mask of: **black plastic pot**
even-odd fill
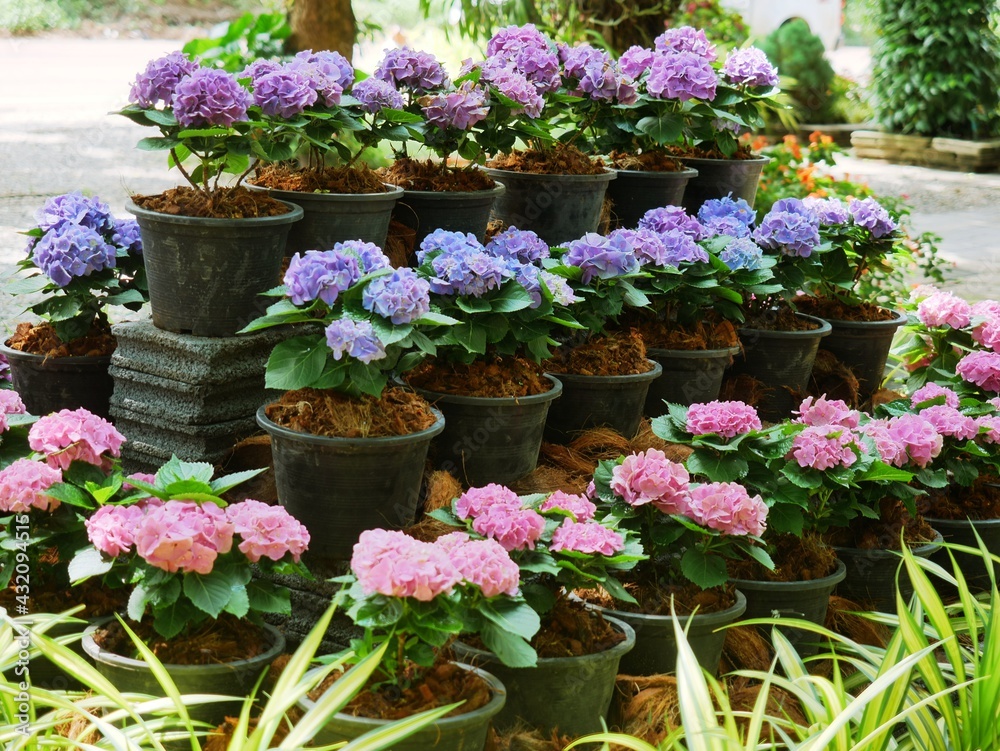
[[[835,587],[837,595],[853,601],[864,607],[880,612],[896,613],[897,569],[899,572],[898,585],[904,601],[908,601],[913,592],[912,585],[904,569],[899,569],[902,561],[900,552],[880,549],[867,549],[845,548],[834,546],[838,558],[846,565],[846,577]],[[928,558],[939,548],[943,538],[939,532],[935,541],[910,549],[915,556]]]
[[[85,408],[91,412],[107,419],[109,415],[109,404],[114,384],[109,372],[111,356],[48,358],[42,355],[27,353],[0,344],[0,351],[9,361],[13,388],[20,394],[28,413],[41,416],[64,409]]]
[[[551,404],[546,418],[544,437],[549,442],[567,442],[581,431],[597,427],[609,427],[627,438],[632,438],[637,432],[642,416],[647,393],[651,383],[660,377],[663,368],[657,363],[648,359],[652,369],[640,374],[611,376],[593,376],[564,373],[554,373],[563,386],[562,396]]]
[[[859,394],[860,401],[865,401],[878,389],[884,378],[884,373],[889,351],[897,329],[907,321],[907,314],[894,310],[894,318],[886,321],[846,321],[826,319],[832,328],[830,335],[823,340],[821,348],[831,352],[857,376],[860,385]]]
[[[492,696],[488,703],[470,712],[442,718],[402,740],[392,744],[391,751],[482,751],[485,747],[492,719],[503,709],[507,698],[505,686],[497,677],[484,670],[460,663],[456,663],[461,667],[477,674],[489,684]],[[325,745],[354,740],[367,732],[383,728],[393,721],[389,720],[362,717],[339,712],[331,717],[327,723],[315,736],[315,743]],[[315,703],[307,697],[299,701],[299,707],[307,712]]]
[[[265,311],[270,301],[258,295],[278,284],[287,235],[292,224],[302,218],[302,208],[286,203],[291,210],[284,215],[242,219],[224,219],[177,216],[146,210],[129,201],[126,208],[136,216],[141,231],[153,324],[157,327],[169,331],[207,337],[231,336]]]
[[[418,388],[413,389],[443,412],[445,420],[444,430],[434,442],[433,458],[437,467],[452,473],[470,487],[480,487],[490,483],[507,484],[535,470],[549,406],[562,393],[562,385],[558,379],[547,375],[553,386],[548,392],[523,397],[495,398],[450,395]]]
[[[612,228],[635,228],[644,214],[650,209],[673,205],[680,206],[688,181],[697,176],[698,171],[690,168],[674,172],[623,170],[616,170],[617,178],[608,185],[607,196],[612,202]]]
[[[332,560],[348,560],[361,531],[374,528],[403,528],[414,522],[426,457],[431,440],[445,429],[444,418],[435,410],[437,421],[429,429],[403,436],[372,438],[324,437],[287,429],[274,423],[266,417],[264,406],[257,410],[257,422],[270,436],[277,494],[281,504],[310,531],[309,554]]]
[[[314,193],[271,189],[266,187],[246,184],[252,190],[266,191],[271,197],[300,206],[303,210],[302,219],[294,223],[289,231],[285,247],[285,257],[308,250],[329,250],[338,242],[357,240],[373,243],[384,249],[390,221],[394,207],[403,194],[402,189],[387,184],[388,192],[364,194]]]
[[[743,328],[738,331],[744,355],[737,358],[733,366],[734,373],[750,375],[762,383],[767,390],[763,398],[756,406],[762,418],[772,421],[779,421],[788,416],[797,407],[807,388],[821,340],[829,335],[832,330],[830,324],[822,319],[798,313],[798,317],[807,319],[817,325],[816,329],[796,331],[777,331]]]
[[[644,413],[652,418],[666,413],[665,402],[687,405],[712,401],[718,398],[725,370],[732,362],[733,356],[740,351],[737,347],[709,350],[673,350],[654,348],[647,348],[647,356],[661,365],[663,370],[662,376],[651,384],[645,402]]]
[[[964,519],[960,520],[931,518],[927,517],[926,521],[943,536],[943,541],[978,549],[977,533],[992,554],[1000,556],[1000,519],[976,520]],[[949,553],[954,556],[970,589],[977,591],[988,591],[992,586],[985,559],[979,555],[959,552],[941,547],[931,554],[930,558],[951,573],[952,569]],[[931,576],[931,580],[941,593],[949,595],[954,594],[955,588],[937,577]],[[1000,565],[990,561],[995,576],[1000,576]]]
[[[725,626],[736,621],[745,611],[747,604],[745,596],[737,589],[735,605],[720,612],[687,616],[650,615],[596,608],[605,614],[629,624],[635,632],[636,642],[635,648],[621,660],[620,672],[629,675],[651,675],[676,672],[677,646],[674,629],[675,620],[687,633],[687,639],[700,665],[712,674],[717,674],[725,640]]]
[[[705,201],[731,196],[733,199],[742,198],[753,206],[762,169],[770,161],[769,157],[762,156],[749,159],[735,159],[731,160],[678,157],[680,161],[687,167],[697,170],[698,174],[689,181],[685,189],[682,206],[691,214],[696,214]]]
[[[600,731],[610,705],[621,659],[635,646],[635,635],[630,625],[617,618],[606,618],[615,628],[625,634],[626,639],[605,652],[575,657],[555,658],[539,658],[535,668],[513,668],[505,666],[495,654],[458,642],[453,645],[454,652],[466,662],[484,666],[501,680],[507,691],[507,704],[494,720],[494,725],[501,731],[516,726],[520,720],[548,735],[553,731],[572,737]]]
[[[499,181],[493,189],[477,191],[458,192],[442,191],[421,191],[405,190],[393,212],[393,219],[415,231],[415,248],[419,249],[421,241],[436,229],[441,229],[473,234],[481,242],[485,241],[486,231],[495,200],[505,192],[505,186]]]
[[[486,168],[486,173],[506,186],[506,190],[494,203],[492,217],[518,229],[535,231],[547,244],[556,245],[580,238],[586,233],[598,231],[604,199],[609,183],[617,177],[613,169],[597,175],[570,175],[526,173]]]
[[[742,619],[763,618],[790,618],[809,621],[820,625],[824,625],[830,597],[834,589],[846,576],[846,565],[838,559],[835,573],[815,580],[782,582],[738,579],[732,580],[736,587],[746,595],[747,607]],[[799,654],[804,656],[814,654],[818,648],[816,635],[806,630],[784,627],[780,627],[781,632],[796,648]],[[762,627],[769,641],[771,626]]]

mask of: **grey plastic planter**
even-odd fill
[[[899,570],[902,558],[900,552],[891,550],[846,548],[834,546],[835,553],[845,564],[847,571],[845,579],[836,586],[836,594],[878,612],[896,613],[897,570],[899,569],[898,588],[904,602],[908,601],[913,592],[913,588],[905,569]],[[929,558],[939,547],[944,537],[939,533],[934,541],[910,549],[915,556]]]
[[[821,347],[834,355],[844,364],[852,369],[860,383],[859,398],[863,401],[869,398],[880,386],[884,378],[886,364],[893,339],[899,327],[907,322],[907,314],[893,310],[894,318],[886,321],[847,321],[826,319],[832,328],[830,335],[825,338]]]
[[[635,228],[639,221],[648,210],[666,206],[681,206],[687,183],[698,175],[697,170],[688,168],[679,171],[671,172],[627,170],[616,170],[617,178],[608,185],[607,196],[612,202],[612,227]]]
[[[733,356],[739,352],[739,347],[728,348],[705,350],[672,350],[656,348],[647,348],[647,356],[661,365],[663,372],[661,377],[651,383],[646,399],[644,413],[652,418],[666,413],[666,402],[687,405],[712,401],[718,398],[725,371],[732,362]]]
[[[37,354],[22,352],[0,344],[0,352],[8,359],[13,387],[21,396],[27,410],[31,414],[41,416],[64,409],[85,408],[91,412],[105,418],[109,418],[109,405],[114,383],[109,371],[111,356],[47,357]]]
[[[944,542],[966,546],[974,549],[978,549],[977,533],[988,550],[994,555],[1000,555],[1000,519],[971,520],[967,519],[943,519],[924,517],[928,524],[942,534]],[[933,552],[930,557],[948,571],[952,571],[949,553],[954,556],[970,588],[976,591],[989,591],[991,584],[987,563],[980,555],[948,550],[942,547]],[[955,587],[932,575],[931,580],[942,593],[948,595],[954,594]],[[1000,565],[992,561],[988,564],[993,570],[995,576],[1000,576]]]
[[[461,192],[443,191],[423,191],[405,190],[393,212],[393,219],[415,231],[415,248],[419,249],[421,241],[436,229],[441,229],[472,234],[484,243],[488,223],[496,199],[504,193],[506,187],[499,181],[493,189]]]
[[[760,156],[750,159],[735,159],[731,160],[679,157],[679,161],[698,172],[686,185],[682,205],[690,214],[696,214],[705,201],[730,196],[734,199],[743,198],[753,207],[762,169],[770,161],[769,157]]]

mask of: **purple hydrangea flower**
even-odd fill
[[[748,202],[741,198],[732,199],[731,194],[723,198],[706,200],[700,208],[697,215],[700,221],[707,224],[713,218],[731,217],[736,219],[747,227],[751,226],[755,220],[755,212]]]
[[[704,31],[690,26],[684,26],[668,29],[653,40],[656,52],[682,52],[691,53],[711,63],[717,59],[715,45],[710,43]]]
[[[707,251],[695,242],[690,235],[679,229],[674,229],[658,234],[666,250],[664,260],[666,265],[677,267],[683,262],[707,262],[709,259]]]
[[[704,229],[696,218],[688,215],[682,207],[674,206],[667,206],[648,210],[638,222],[639,228],[647,228],[658,234],[674,229],[678,229],[689,235],[692,239],[697,240],[701,239],[704,233]]]
[[[798,199],[791,198],[778,201],[763,219],[753,236],[754,240],[763,248],[779,251],[785,255],[803,257],[808,257],[819,243],[819,219]]]
[[[374,77],[370,77],[355,84],[351,94],[360,102],[363,109],[370,113],[380,112],[383,108],[402,109],[405,104],[403,97],[391,83]]]
[[[647,48],[642,47],[638,45],[634,45],[625,51],[620,57],[618,61],[619,68],[623,74],[633,79],[637,79],[644,74],[648,70],[652,63],[654,58],[654,52]]]
[[[848,210],[853,220],[854,224],[865,227],[871,231],[873,238],[877,239],[887,236],[896,230],[897,225],[886,209],[879,204],[874,198],[868,198],[861,200],[851,201],[848,205]]]
[[[660,53],[655,56],[650,68],[646,86],[649,95],[658,99],[675,99],[682,102],[694,99],[710,101],[714,99],[718,82],[715,71],[707,60],[691,52],[680,52],[676,53]]]
[[[375,360],[384,358],[386,354],[383,344],[378,338],[371,323],[367,321],[357,321],[346,318],[333,321],[325,330],[328,347],[332,350],[334,359],[339,361],[345,354],[367,364]]]
[[[409,324],[419,319],[430,310],[430,285],[426,280],[419,278],[413,268],[396,269],[391,275],[374,278],[365,288],[363,294],[363,308],[390,320],[395,325]]]
[[[245,67],[243,71],[237,75],[239,79],[250,78],[252,84],[256,85],[257,80],[267,74],[282,70],[284,66],[280,63],[276,61],[267,59],[257,59]]]
[[[143,72],[137,75],[129,95],[129,101],[145,108],[155,107],[160,102],[167,103],[171,102],[174,91],[179,81],[195,72],[199,68],[198,63],[191,60],[181,51],[175,51],[167,55],[149,62]]]
[[[728,55],[722,69],[723,74],[732,84],[755,87],[772,87],[777,86],[779,82],[778,71],[768,60],[764,52],[758,48],[750,46],[745,48],[732,50]]]
[[[87,227],[103,233],[113,230],[115,221],[109,206],[96,196],[89,199],[77,191],[48,198],[43,205],[35,214],[36,226],[44,231],[48,230],[65,221]]]
[[[462,253],[445,252],[433,259],[432,265],[435,275],[430,281],[431,290],[438,294],[448,295],[453,294],[476,297],[480,297],[490,290],[499,287],[512,273],[503,259],[494,258],[481,250]]]
[[[639,262],[628,240],[624,237],[606,237],[596,233],[588,233],[581,238],[568,244],[564,262],[568,265],[580,267],[582,271],[582,283],[587,284],[595,277],[602,279],[608,279],[635,272],[639,267]]]
[[[817,216],[821,225],[826,226],[839,225],[847,223],[849,219],[849,215],[846,205],[838,198],[825,198],[808,197],[803,199],[803,204],[813,213]]]
[[[111,240],[117,247],[122,249],[133,255],[142,255],[142,241],[140,229],[136,220],[132,219],[115,219]]]
[[[422,109],[427,123],[443,130],[450,128],[464,131],[486,118],[489,112],[488,91],[467,81],[458,89],[433,95]]]
[[[499,59],[492,59],[485,62],[481,67],[481,78],[482,82],[491,84],[504,96],[522,106],[524,111],[530,118],[535,119],[541,115],[545,102],[541,95],[533,84],[522,74],[517,71],[508,63]],[[513,114],[519,114],[519,110],[515,110]]]
[[[357,257],[362,275],[369,274],[391,266],[391,261],[376,244],[359,240],[336,242],[332,250],[344,253],[352,253]]]
[[[291,69],[280,69],[263,75],[254,80],[253,93],[254,103],[260,107],[263,114],[270,117],[291,118],[301,113],[318,100],[318,94],[301,70]]]
[[[548,49],[552,46],[550,40],[531,23],[520,26],[512,25],[498,30],[488,41],[486,51],[488,57],[503,57],[507,59],[513,59],[522,50],[527,48],[540,49]]]
[[[329,306],[333,306],[340,294],[352,286],[362,275],[357,258],[354,254],[337,250],[320,251],[316,250],[308,250],[304,254],[294,253],[284,277],[284,281],[293,304],[300,306],[319,299]]]
[[[248,92],[242,87],[234,76],[219,69],[199,68],[195,72],[179,81],[174,90],[172,105],[176,118],[183,128],[199,128],[213,126],[230,127],[233,123],[247,121]]]
[[[94,229],[67,221],[63,221],[50,229],[35,243],[31,261],[59,287],[65,287],[76,277],[88,276],[93,272],[116,267],[116,250]]]
[[[531,23],[520,27],[510,26],[496,32],[487,45],[487,57],[510,66],[529,81],[539,93],[549,92],[557,90],[561,84],[560,67],[560,59],[551,41]]]
[[[483,251],[483,247],[476,237],[470,233],[465,233],[440,229],[436,229],[422,240],[420,247],[416,254],[418,264],[422,264],[429,253],[438,250],[459,254]]]
[[[323,50],[316,52],[305,50],[297,53],[291,64],[294,66],[300,63],[313,66],[326,78],[336,83],[342,92],[350,87],[353,83],[355,74],[354,69],[349,60],[337,51]]]
[[[514,270],[516,281],[522,285],[532,298],[531,309],[539,308],[542,301],[542,283],[546,287],[552,296],[554,305],[568,306],[581,300],[576,296],[567,279],[533,265],[529,264],[520,264]]]
[[[634,229],[618,229],[610,233],[609,237],[623,237],[632,248],[640,265],[644,265],[648,263],[658,266],[666,265],[668,261],[667,249],[662,239],[656,232],[644,227]]]
[[[751,228],[734,216],[719,216],[712,218],[703,224],[705,231],[705,237],[718,236],[723,235],[738,238],[745,238],[750,236],[751,232]]]
[[[375,78],[394,83],[398,87],[409,89],[417,93],[424,93],[437,90],[448,85],[449,79],[442,66],[432,54],[404,46],[393,50],[387,50],[373,74]]]
[[[749,238],[738,238],[729,244],[719,255],[719,259],[732,270],[756,270],[762,268],[763,250]]]
[[[568,51],[564,65],[564,75],[566,79],[576,82],[574,93],[596,101],[603,100],[609,101],[617,98],[624,85],[625,97],[634,96],[635,92],[631,79],[623,79],[614,62],[607,52],[585,44],[572,48]]]
[[[549,247],[535,232],[528,230],[520,230],[512,226],[494,236],[486,246],[486,251],[497,257],[508,259],[514,259],[523,264],[530,264],[550,256]]]
[[[297,54],[295,58],[285,65],[285,69],[300,74],[308,83],[309,87],[316,92],[318,100],[328,107],[339,105],[344,89],[353,82],[353,70],[348,62],[339,53],[327,52],[313,53],[307,50]],[[346,64],[351,73],[347,76],[342,66]]]
[[[5,355],[0,354],[0,381],[11,382],[11,378],[9,361]]]
[[[515,279],[528,293],[532,300],[530,308],[535,309],[541,305],[542,300],[540,268],[529,263],[522,264],[518,263],[514,259],[510,259],[511,263],[510,267],[514,274]]]

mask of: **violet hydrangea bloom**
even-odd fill
[[[392,83],[372,76],[355,84],[351,92],[352,96],[360,102],[363,109],[370,114],[377,113],[386,108],[395,109],[401,109],[406,105],[402,95]]]
[[[422,264],[430,253],[439,250],[449,253],[461,254],[469,252],[477,252],[485,249],[473,234],[447,230],[438,228],[425,237],[416,253],[418,263]]]
[[[756,47],[751,46],[730,51],[722,68],[722,73],[730,83],[740,86],[761,87],[772,87],[777,86],[779,82],[778,71],[770,62],[763,51]]]
[[[579,522],[584,522],[592,520],[596,513],[596,505],[584,496],[571,494],[557,490],[548,496],[539,507],[539,511],[545,512],[557,509],[568,513],[573,520]]]
[[[802,200],[805,207],[816,215],[821,225],[826,226],[833,226],[845,224],[849,221],[850,216],[846,205],[839,198],[827,198],[807,197]]]
[[[541,115],[545,102],[541,94],[535,86],[522,74],[505,61],[489,59],[481,65],[481,82],[490,84],[494,87],[504,96],[521,106],[524,110],[513,110],[511,114],[518,115],[523,111],[529,118],[536,119]]]
[[[763,250],[748,237],[746,238],[738,238],[729,243],[724,250],[719,253],[719,259],[732,270],[758,270],[763,266]]]
[[[310,81],[302,71],[288,68],[284,68],[261,76],[253,81],[253,100],[265,116],[283,118],[291,118],[302,113],[306,108],[314,104],[318,98],[318,92],[311,86]]]
[[[747,433],[753,430],[761,430],[762,424],[756,409],[742,401],[716,401],[692,404],[688,409],[686,421],[686,431],[693,435],[715,434],[726,438],[730,438]]]
[[[952,293],[935,290],[933,294],[922,300],[917,307],[917,315],[923,324],[929,327],[942,327],[946,326],[956,329],[964,328],[969,325],[971,321],[972,309],[968,302]]]
[[[59,500],[46,494],[47,490],[53,485],[62,481],[62,474],[59,470],[43,462],[22,458],[12,463],[0,472],[0,512],[24,513],[34,509],[45,511],[54,511],[60,504]]]
[[[450,559],[460,573],[464,581],[479,587],[484,597],[491,598],[502,595],[513,596],[517,595],[520,583],[520,568],[500,543],[492,539],[472,540],[462,533],[453,533],[447,536],[464,535],[465,541],[451,541],[443,543]],[[439,538],[434,544],[441,547],[443,538]]]
[[[523,77],[540,93],[556,91],[561,84],[559,58],[550,40],[532,24],[526,24],[522,26],[508,26],[497,31],[487,43],[487,57],[507,65]]]
[[[694,240],[700,240],[705,230],[697,219],[687,214],[683,208],[678,206],[668,206],[649,209],[638,222],[638,227],[650,229],[658,234],[662,234],[670,230],[678,229],[686,233]]]
[[[676,265],[672,260],[672,256],[668,253],[668,249],[660,235],[645,227],[640,227],[636,229],[617,229],[610,233],[608,237],[622,237],[631,246],[640,265],[651,264],[655,266]]]
[[[281,506],[273,506],[251,499],[226,506],[226,518],[234,525],[234,533],[240,537],[238,548],[250,561],[256,563],[262,558],[279,561],[289,554],[296,563],[308,547],[310,536],[305,526],[291,515]]]
[[[212,503],[201,504],[189,501],[171,500],[162,505],[149,508],[137,525],[135,533],[136,552],[149,564],[169,572],[194,572],[205,575],[211,573],[218,555],[228,553],[232,548],[234,525],[227,520],[225,510]]]
[[[8,382],[11,382],[11,377],[9,361],[5,355],[0,354],[0,380]]]
[[[536,265],[522,264],[515,271],[515,279],[528,292],[532,299],[531,309],[537,308],[541,305],[542,299],[541,285],[544,284],[552,296],[554,305],[568,306],[580,302],[581,298],[576,295],[568,280],[551,272],[539,269]]]
[[[133,255],[142,255],[142,242],[141,233],[137,220],[127,218],[125,219],[115,219],[111,239],[115,246],[124,250]]]
[[[65,287],[76,277],[88,276],[92,273],[116,266],[116,249],[103,238],[97,231],[84,226],[64,221],[51,229],[34,244],[31,261],[59,287]]]
[[[430,285],[426,280],[419,278],[413,269],[403,268],[394,271],[391,275],[379,277],[368,283],[364,289],[362,303],[365,309],[391,320],[394,325],[400,325],[412,323],[430,311]]]
[[[683,102],[693,99],[710,101],[714,99],[718,82],[717,75],[709,62],[704,58],[690,52],[662,53],[655,56],[650,68],[646,84],[647,93],[655,99],[672,99]]]
[[[818,218],[803,205],[801,200],[792,198],[779,200],[764,217],[753,235],[753,239],[763,248],[780,251],[783,255],[802,257],[809,257],[816,246],[820,243]]]
[[[357,257],[352,253],[339,250],[318,251],[310,249],[303,254],[294,253],[283,280],[293,305],[301,306],[318,299],[332,307],[341,293],[345,291],[361,278],[362,274]]]
[[[373,361],[384,358],[386,354],[383,344],[377,336],[371,323],[367,321],[357,321],[347,318],[333,320],[326,328],[325,332],[327,344],[333,354],[334,359],[339,361],[345,354],[356,359],[365,364],[369,364]]]
[[[862,226],[868,229],[871,233],[873,238],[877,239],[887,236],[896,230],[897,226],[887,210],[883,207],[873,198],[869,197],[861,200],[855,199],[848,204],[848,210],[855,225]]]
[[[239,79],[249,78],[254,85],[258,79],[266,75],[283,69],[284,66],[278,61],[267,59],[256,59],[246,66],[242,72],[237,75]]]
[[[635,101],[636,92],[631,78],[623,75],[607,52],[586,44],[569,49],[564,64],[564,77],[570,81],[575,82],[573,93],[581,96],[585,96],[595,101],[609,101],[617,99],[623,104],[629,104]]]
[[[110,422],[82,408],[74,410],[64,409],[41,418],[31,426],[28,436],[29,445],[32,450],[45,455],[46,464],[66,471],[75,460],[101,467],[109,467],[111,458],[120,456],[120,450],[125,438]]]
[[[593,278],[608,279],[635,272],[640,266],[631,246],[625,238],[605,236],[595,233],[588,233],[583,237],[568,244],[564,261],[567,265],[580,267],[583,273],[581,279],[583,284],[589,283]]]
[[[708,262],[709,258],[707,251],[695,242],[690,235],[679,229],[672,229],[658,234],[665,248],[665,265],[679,267],[681,263]]]
[[[622,53],[618,62],[619,68],[623,74],[634,80],[637,79],[648,70],[654,58],[654,52],[647,48],[642,47],[638,45],[633,45]]]
[[[851,467],[859,457],[855,451],[856,439],[850,428],[838,425],[822,424],[807,427],[795,436],[789,454],[802,468],[812,468],[821,471],[836,467]]]
[[[514,259],[523,264],[530,264],[549,257],[550,253],[548,245],[534,232],[530,230],[520,230],[516,227],[512,226],[495,235],[486,246],[486,251],[495,256],[508,259]]]
[[[48,198],[35,214],[36,226],[45,232],[64,222],[80,225],[94,230],[102,234],[115,229],[115,221],[108,204],[100,200],[97,196],[87,197],[77,191]]]
[[[697,215],[698,220],[704,224],[714,219],[725,218],[733,218],[748,228],[754,224],[756,217],[754,210],[747,201],[742,198],[733,199],[730,194],[724,197],[705,201],[699,209]]]
[[[174,51],[163,57],[150,61],[142,73],[137,75],[129,94],[129,101],[145,108],[155,107],[159,102],[170,103],[175,89],[179,82],[199,69],[198,63],[191,60],[181,51]]]
[[[731,535],[762,535],[766,529],[766,520],[768,509],[760,495],[751,496],[744,486],[737,483],[723,482],[715,482],[692,487],[689,494],[692,517],[703,526]]]
[[[960,403],[959,395],[953,390],[935,383],[930,382],[914,392],[911,397],[911,404],[914,408],[932,401],[957,409]]]
[[[488,91],[468,81],[457,89],[432,95],[422,109],[425,119],[427,123],[443,130],[451,128],[464,131],[486,118],[489,112]]]
[[[926,467],[933,459],[939,455],[943,447],[943,438],[929,421],[916,414],[904,414],[889,419],[887,426],[889,437],[899,445],[900,451],[889,461],[882,459],[895,466],[901,467],[910,462],[921,468]]]
[[[190,75],[182,79],[176,86],[171,103],[177,121],[183,128],[201,128],[214,126],[229,127],[234,123],[246,121],[249,95],[233,75],[221,70],[212,68],[199,68]]]
[[[495,483],[491,483],[483,487],[471,488],[462,494],[455,502],[454,509],[457,516],[462,519],[474,518],[480,515],[489,507],[501,505],[521,508],[521,501],[515,492],[504,486]]]
[[[552,552],[571,551],[587,554],[598,554],[611,557],[624,550],[624,540],[621,534],[596,522],[577,522],[572,519],[568,518],[553,532],[550,548]]]
[[[376,244],[359,240],[349,240],[335,243],[332,250],[336,252],[353,254],[358,259],[360,271],[363,275],[391,267],[391,261]]]
[[[354,80],[355,74],[354,69],[349,60],[338,52],[329,50],[314,51],[310,50],[304,50],[297,53],[290,63],[292,67],[302,67],[311,66],[326,78],[335,83],[341,92],[350,87]]]
[[[966,381],[974,384],[987,391],[1000,392],[1000,354],[990,351],[973,351],[963,357],[956,365],[956,373]]]
[[[499,287],[513,274],[503,259],[492,257],[483,250],[467,249],[460,250],[445,250],[431,260],[431,268],[434,275],[428,280],[432,293],[444,295],[465,295],[475,297],[481,297],[491,290]]]
[[[690,26],[682,26],[668,29],[655,38],[654,45],[657,52],[687,52],[692,53],[710,62],[714,62],[717,58],[715,46],[708,39],[704,31]]]
[[[751,234],[751,228],[735,217],[731,216],[720,216],[711,218],[707,221],[702,222],[704,229],[705,237],[727,236],[738,239],[749,239]]]
[[[860,415],[856,410],[852,410],[844,401],[837,399],[827,399],[825,394],[815,399],[811,396],[805,398],[801,403],[798,410],[793,413],[799,415],[795,421],[810,426],[833,425],[855,429],[860,421]]]
[[[610,489],[632,507],[638,507],[651,503],[663,513],[689,515],[689,473],[683,465],[669,460],[660,449],[651,448],[644,451],[627,456],[613,469]]]
[[[397,87],[409,89],[416,93],[425,93],[443,88],[450,82],[442,66],[432,54],[405,46],[397,49],[386,50],[373,75],[376,78],[394,83]]]
[[[405,597],[428,603],[440,594],[449,594],[462,580],[462,574],[450,559],[448,553],[444,548],[412,538],[402,532],[375,529],[362,532],[354,546],[350,566],[365,594],[380,594],[391,597]]]

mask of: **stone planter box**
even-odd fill
[[[949,138],[935,138],[887,133],[869,130],[860,130],[852,132],[851,141],[857,157],[883,159],[889,162],[968,172],[992,172],[1000,168],[1000,140],[972,141]]]

